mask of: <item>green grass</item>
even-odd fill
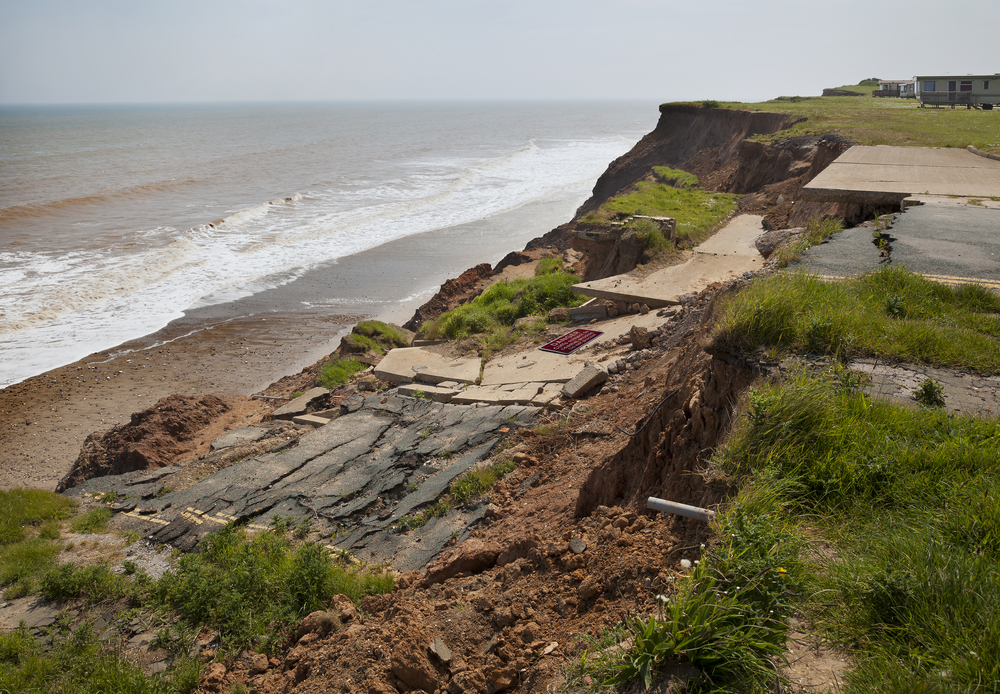
[[[665,166],[654,166],[653,170],[659,182],[678,188],[695,188],[699,187],[699,180],[696,175],[677,169]]]
[[[131,661],[99,641],[91,623],[84,623],[72,631],[60,621],[49,630],[46,638],[36,638],[23,629],[0,634],[0,692],[32,694],[46,692],[65,694],[125,693],[132,694],[189,694],[197,690],[200,665],[194,658],[182,657],[174,661],[169,669],[160,674],[148,677]]]
[[[629,223],[629,227],[641,242],[647,259],[651,259],[665,255],[674,249],[673,243],[663,235],[659,225],[654,221],[647,219],[636,219]]]
[[[374,320],[368,320],[358,323],[353,329],[353,334],[362,336],[375,341],[383,348],[388,348],[405,347],[409,346],[406,337],[391,326],[383,322]]]
[[[556,272],[564,272],[564,262],[562,258],[556,257],[552,257],[548,258],[542,258],[537,264],[535,270],[535,276],[549,274]]]
[[[334,595],[342,594],[357,602],[366,595],[385,593],[392,589],[394,582],[391,574],[382,570],[355,567],[332,558],[328,550],[318,545],[307,543],[295,547],[282,533],[264,532],[250,538],[242,529],[228,526],[202,540],[200,552],[183,556],[177,566],[149,588],[150,601],[175,609],[191,624],[208,624],[219,630],[224,650],[234,652],[247,648],[269,651],[279,648],[281,634],[304,615],[327,606]]]
[[[813,586],[801,594],[800,606],[826,634],[850,652],[857,665],[847,678],[846,692],[925,691],[994,691],[1000,684],[1000,603],[994,598],[1000,588],[1000,439],[997,419],[950,415],[938,409],[906,408],[873,399],[844,384],[842,379],[802,373],[784,384],[759,386],[747,395],[737,430],[718,456],[721,468],[746,490],[771,498],[770,509],[787,523],[807,517],[814,531],[833,543],[836,557],[822,561],[812,576]]]
[[[1000,113],[996,109],[989,111],[942,108],[919,108],[915,99],[870,97],[870,87],[846,86],[840,89],[853,89],[866,95],[854,97],[782,97],[770,101],[757,103],[726,102],[720,106],[731,109],[781,112],[808,119],[779,134],[753,137],[766,142],[800,136],[835,133],[859,144],[934,147],[965,147],[970,144],[986,152],[1000,153]]]
[[[990,374],[1000,373],[1000,297],[983,288],[971,284],[955,289],[933,282],[898,267],[889,267],[854,279],[829,283],[804,273],[783,273],[760,281],[723,303],[715,329],[716,344],[732,350],[751,351],[761,347],[785,353],[827,353],[844,358],[865,355],[959,368],[964,367]]]
[[[37,489],[15,489],[0,492],[0,547],[25,539],[27,528],[40,526],[47,521],[58,520],[69,517],[76,508],[76,503],[70,499],[54,493]]]
[[[73,519],[69,526],[74,533],[99,533],[105,531],[107,523],[112,518],[112,511],[107,506],[99,506],[89,509],[81,515]]]
[[[334,388],[347,382],[354,373],[366,369],[368,365],[355,359],[335,359],[328,362],[323,365],[319,376],[319,381],[320,385],[326,388]]]
[[[719,539],[667,594],[656,596],[660,605],[657,615],[626,619],[584,654],[575,668],[577,682],[587,676],[602,683],[623,688],[637,678],[646,690],[655,681],[656,671],[665,664],[683,662],[696,666],[706,674],[711,685],[694,691],[768,692],[773,690],[788,631],[786,619],[793,609],[794,598],[806,584],[808,571],[799,558],[803,544],[797,524],[782,516],[775,495],[747,489],[715,521],[715,534]]]
[[[639,181],[634,192],[614,197],[602,205],[599,209],[584,216],[580,221],[592,223],[599,223],[636,214],[648,216],[666,216],[676,219],[678,244],[682,246],[694,246],[722,225],[734,213],[739,196],[690,188],[677,188],[671,185],[649,181]]]
[[[574,274],[561,271],[551,271],[528,279],[519,279],[494,283],[472,301],[447,312],[434,321],[424,325],[421,330],[427,337],[457,340],[480,334],[494,334],[512,326],[517,319],[535,315],[544,316],[550,309],[561,306],[579,306],[586,298],[572,293],[571,287],[580,280]],[[503,336],[496,336],[497,345],[504,340]]]
[[[344,337],[343,341],[354,348],[351,352],[373,352],[380,355],[386,352],[375,339],[362,335],[353,333]]]

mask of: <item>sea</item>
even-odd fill
[[[658,113],[653,102],[369,102],[361,103],[0,107],[0,388],[182,323],[194,331],[237,317],[328,313],[337,315],[389,317],[403,321],[447,279],[480,262],[492,263],[572,217],[606,167],[654,127]]]

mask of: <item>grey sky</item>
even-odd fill
[[[912,1],[846,0],[831,2],[712,0],[598,2],[594,0],[451,0],[342,2],[338,0],[149,0],[0,0],[0,103],[80,103],[378,99],[497,99],[602,98],[762,100],[781,95],[818,94],[821,89],[872,77],[903,79],[919,73],[956,74],[1000,72],[996,36],[1000,28],[1000,3],[995,0]]]

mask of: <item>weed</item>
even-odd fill
[[[413,390],[412,397],[420,399],[426,399],[426,393],[423,391],[418,389],[414,391]]]
[[[458,505],[463,505],[489,491],[497,482],[516,468],[516,463],[508,459],[499,459],[488,466],[470,470],[453,480],[450,486],[450,492],[453,502]]]
[[[932,378],[928,378],[923,381],[915,390],[912,398],[922,405],[929,408],[943,408],[946,404],[944,397],[944,389],[940,382]]]
[[[296,390],[291,394],[291,398],[294,399],[300,397],[305,394],[305,391],[300,390]]]
[[[324,364],[321,368],[319,379],[320,385],[326,388],[334,388],[347,382],[354,373],[366,369],[367,365],[355,359],[334,359]]]
[[[926,280],[899,267],[884,267],[865,276],[833,283],[802,273],[783,273],[758,282],[726,301],[715,327],[715,340],[730,347],[750,351],[761,347],[778,349],[785,352],[814,350],[838,354],[847,352],[949,366],[966,366],[987,373],[1000,373],[1000,317],[994,314],[1000,310],[1000,298],[973,284],[955,289]],[[886,297],[899,297],[892,307],[905,312],[905,317],[887,316]]]
[[[104,531],[107,523],[113,515],[111,510],[104,506],[92,508],[73,520],[70,524],[71,530],[76,533],[96,533]]]
[[[100,500],[103,503],[109,504],[113,503],[119,499],[119,494],[116,490],[112,490],[101,495]]]
[[[654,166],[653,169],[655,175],[660,182],[677,188],[697,188],[700,184],[698,177],[685,171],[664,166]]]
[[[535,273],[536,276],[565,271],[563,267],[564,263],[563,259],[559,257],[552,257],[548,258],[543,258],[536,264]]]
[[[673,244],[663,235],[658,223],[648,219],[637,219],[630,222],[630,227],[642,244],[645,256],[650,259],[658,257],[674,249]]]

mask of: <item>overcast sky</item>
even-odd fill
[[[353,0],[0,0],[0,103],[54,103],[308,101],[371,99],[654,99],[662,101],[701,99],[756,101],[783,95],[815,95],[823,89],[872,77],[900,80],[918,74],[990,74],[1000,72],[1000,0],[839,1],[653,0]]]

